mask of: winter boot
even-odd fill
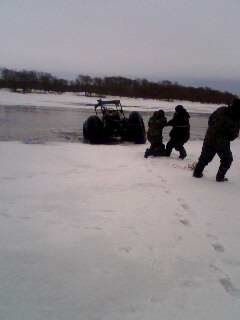
[[[160,145],[154,148],[152,152],[152,155],[157,157],[158,155],[158,157],[166,155],[165,154],[165,147],[163,143],[162,145]]]
[[[216,177],[216,181],[219,182],[227,182],[228,180],[229,179],[225,177],[221,178]]]
[[[228,181],[228,180],[229,179],[225,178],[225,175],[227,171],[229,168],[223,167],[221,164],[220,166],[216,176],[216,180],[217,182],[221,182]]]
[[[187,154],[185,153],[183,153],[179,155],[179,159],[183,159],[182,160],[186,158]]]
[[[149,148],[147,148],[144,155],[144,158],[148,158],[151,154],[151,149]]]
[[[148,147],[145,151],[144,156],[144,158],[148,158],[149,154],[149,150]]]
[[[203,172],[204,168],[203,166],[199,164],[199,161],[195,167],[193,174],[193,177],[198,178],[204,177],[203,176]]]
[[[187,155],[186,151],[183,145],[177,145],[176,147],[175,145],[175,149],[179,152],[179,159],[184,159]]]

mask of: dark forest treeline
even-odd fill
[[[55,77],[49,73],[23,70],[19,71],[7,69],[0,69],[0,88],[9,88],[15,91],[20,88],[24,92],[29,92],[32,90],[53,91],[61,93],[66,91],[77,92],[83,92],[87,95],[97,94],[98,95],[107,95],[133,97],[173,100],[173,99],[180,100],[197,101],[205,103],[229,103],[235,96],[228,92],[223,92],[206,87],[191,87],[183,86],[177,83],[173,83],[169,81],[155,82],[149,81],[145,79],[131,79],[123,77],[92,77],[85,75],[79,75],[75,80],[71,81]]]

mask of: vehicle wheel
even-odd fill
[[[99,117],[95,116],[91,116],[84,122],[83,127],[83,133],[84,139],[90,142],[91,143],[100,143],[103,141],[104,135],[103,124]]]
[[[131,141],[133,141],[138,144],[144,144],[146,141],[146,135],[145,126],[143,120],[141,116],[138,112],[135,111],[130,113],[128,121],[128,127],[129,137]]]

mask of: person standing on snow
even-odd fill
[[[213,159],[216,154],[220,157],[220,165],[216,177],[216,181],[221,182],[229,180],[224,176],[230,167],[233,160],[232,153],[230,147],[230,142],[234,140],[238,137],[240,128],[240,99],[236,98],[232,102],[229,106],[219,108],[215,111],[212,114],[209,118],[208,127],[203,144],[202,150],[198,162],[195,167],[193,174],[194,177],[199,178],[203,177],[203,171],[206,165]]]
[[[170,135],[170,139],[166,146],[166,156],[170,156],[173,148],[175,148],[180,153],[179,157],[180,159],[184,159],[187,155],[184,145],[189,139],[190,135],[190,125],[189,121],[190,115],[182,105],[179,105],[175,107],[175,112],[173,117],[169,122],[168,120],[167,126],[171,126],[173,127],[169,135]]]
[[[162,141],[163,140],[162,133],[164,127],[167,123],[167,118],[166,120],[165,114],[163,110],[158,110],[153,113],[149,120],[148,125],[147,137],[149,141],[151,144],[150,148],[146,149],[144,157],[146,158],[149,156],[161,156],[165,155],[165,146]]]

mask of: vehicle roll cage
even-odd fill
[[[115,106],[117,112],[119,112],[123,115],[124,119],[125,117],[120,100],[108,100],[104,101],[101,99],[97,100],[98,103],[95,106],[95,111],[97,115],[97,108],[99,108],[100,107],[103,114],[108,110],[108,107],[106,106]]]

